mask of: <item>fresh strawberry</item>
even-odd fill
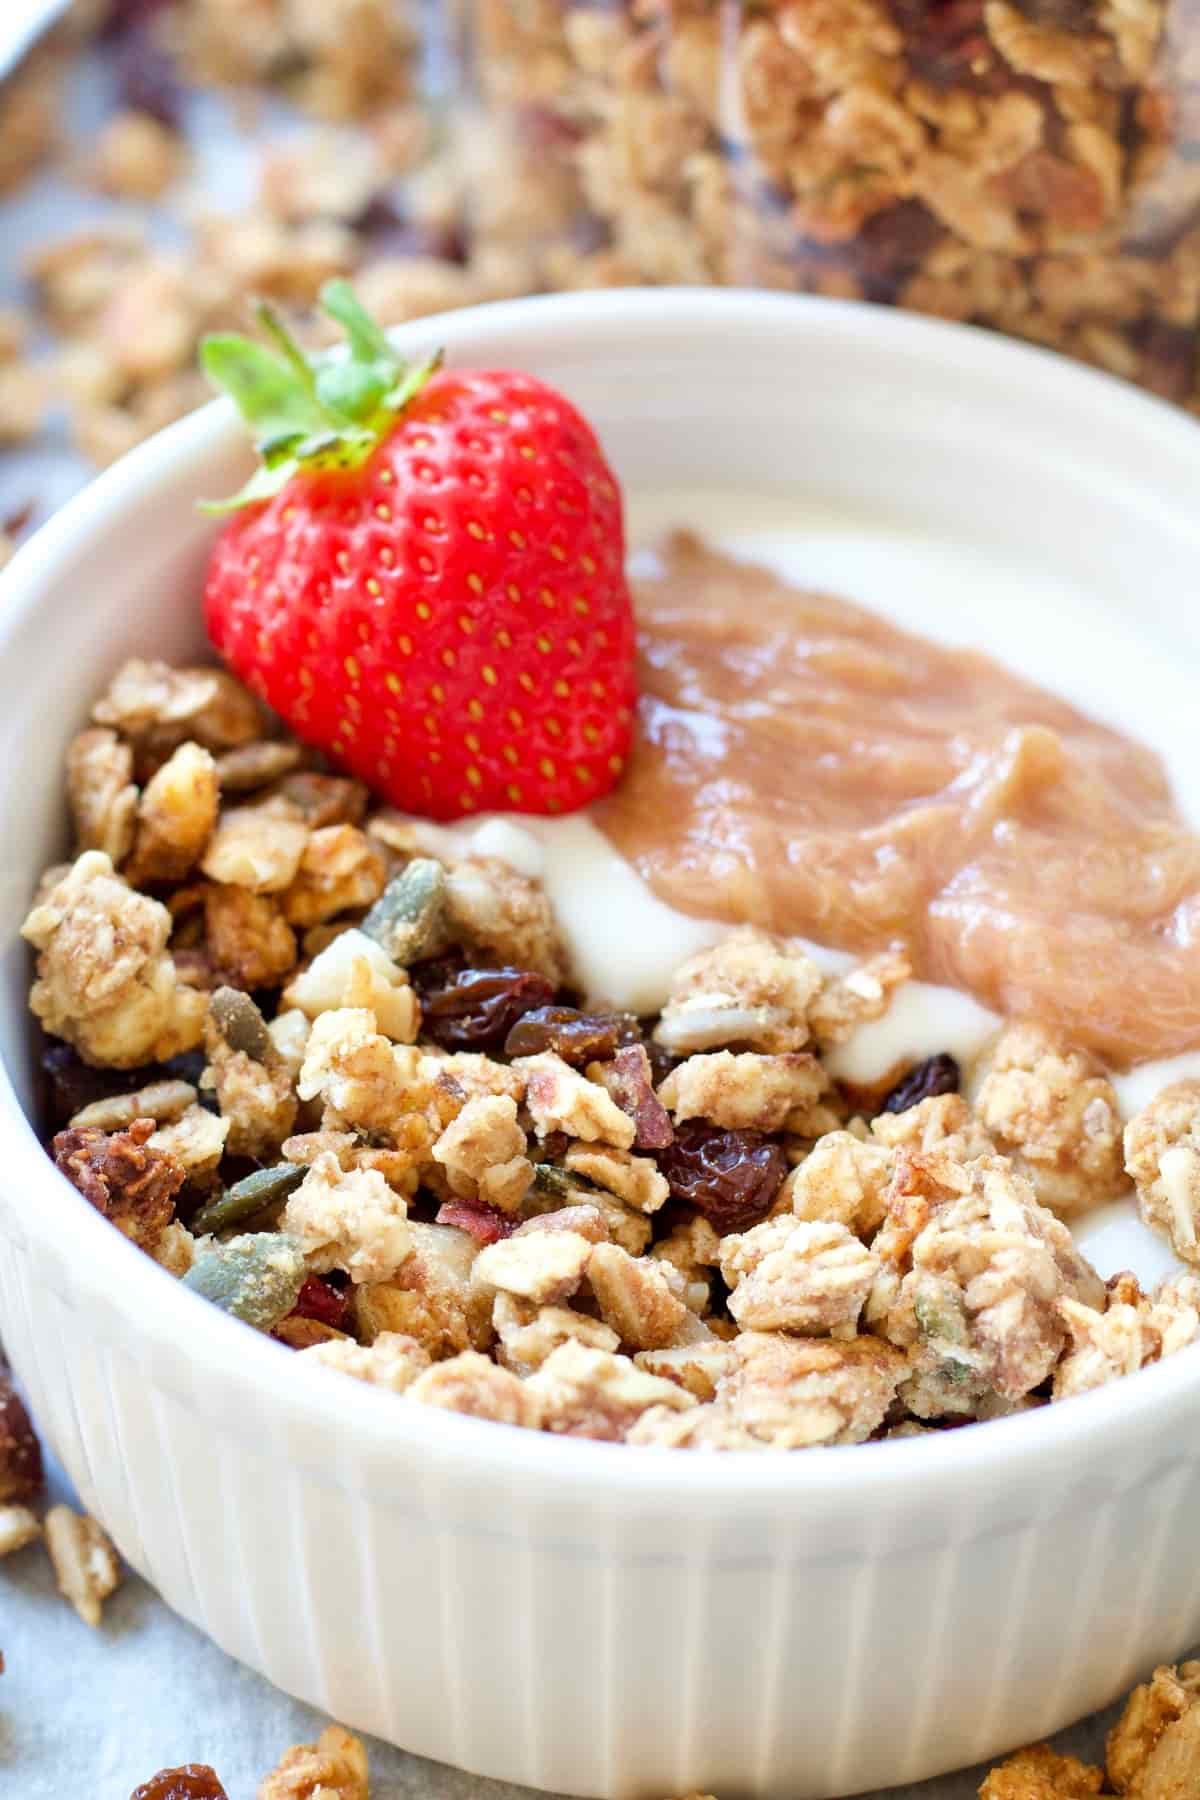
[[[303,738],[405,810],[446,819],[489,808],[551,814],[583,806],[614,786],[629,746],[635,697],[635,627],[625,575],[622,505],[617,483],[588,424],[562,396],[532,376],[509,371],[441,370],[438,360],[406,367],[343,281],[328,285],[321,300],[349,337],[350,358],[305,357],[270,310],[259,308],[275,348],[230,335],[206,340],[204,366],[256,429],[262,465],[240,495],[212,554],[206,585],[206,619],[212,642],[231,667]]]

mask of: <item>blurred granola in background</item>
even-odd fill
[[[195,362],[200,334],[244,321],[247,295],[264,295],[304,315],[324,279],[352,272],[365,303],[388,323],[531,290],[674,282],[750,284],[877,301],[986,325],[1080,357],[1195,410],[1200,278],[1200,0],[519,0],[78,0],[67,22],[0,91],[0,205],[49,175],[95,201],[89,225],[21,244],[21,303],[0,313],[0,456],[56,421],[88,464],[99,467],[208,396]],[[241,193],[230,199],[211,154],[214,105],[245,166]],[[84,70],[104,98],[104,117],[80,123],[72,85]],[[471,55],[451,25],[466,18]],[[0,559],[14,531],[0,519]]]

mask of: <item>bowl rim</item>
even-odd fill
[[[227,1391],[249,1386],[289,1427],[343,1439],[338,1468],[355,1439],[416,1460],[427,1456],[474,1479],[506,1478],[533,1490],[662,1503],[707,1502],[720,1514],[744,1502],[842,1497],[859,1513],[895,1484],[927,1499],[948,1489],[1022,1477],[1050,1459],[1060,1468],[1100,1453],[1111,1464],[1118,1434],[1166,1418],[1188,1399],[1200,1407],[1200,1342],[1136,1374],[1059,1404],[922,1439],[831,1447],[817,1457],[734,1452],[710,1455],[558,1437],[418,1406],[396,1406],[396,1396],[324,1370],[307,1381],[286,1369],[293,1352],[220,1313],[126,1243],[55,1171],[18,1101],[7,1067],[0,1064],[0,1116],[8,1155],[0,1179],[0,1231],[56,1254],[71,1247],[70,1286],[115,1307],[135,1345],[140,1337],[166,1353],[153,1379],[206,1406],[194,1372]],[[392,333],[401,348],[417,354],[433,341],[460,356],[477,338],[511,340],[517,360],[522,344],[578,345],[582,331],[677,340],[681,331],[710,334],[727,351],[730,333],[795,333],[838,344],[867,344],[904,364],[906,377],[933,370],[952,383],[987,377],[1018,393],[1035,393],[1039,418],[1066,417],[1179,458],[1182,494],[1200,447],[1196,424],[1177,408],[1055,353],[975,328],[854,302],[746,290],[677,288],[614,290],[503,301],[414,321]],[[158,495],[169,505],[191,500],[200,464],[233,444],[239,429],[231,403],[219,399],[158,433],[99,475],[51,518],[0,572],[0,671],[13,640],[51,583],[86,556],[89,539],[134,504]],[[228,1429],[230,1412],[213,1390],[206,1399]]]

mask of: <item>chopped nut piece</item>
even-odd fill
[[[1176,1252],[1184,1261],[1200,1264],[1200,1080],[1187,1080],[1167,1087],[1125,1126],[1124,1143],[1126,1169],[1136,1185],[1139,1210],[1144,1223],[1165,1232]]]
[[[176,749],[151,778],[143,792],[138,808],[136,836],[126,875],[133,884],[182,881],[202,856],[218,820],[219,788],[214,760],[210,752],[189,740]]]
[[[283,1214],[283,1228],[299,1242],[309,1268],[318,1274],[341,1268],[356,1283],[390,1281],[411,1251],[411,1242],[406,1203],[375,1170],[362,1169],[343,1171],[333,1155],[325,1153],[313,1164],[301,1186],[290,1196]]]
[[[626,1357],[588,1348],[577,1342],[566,1342],[556,1349],[526,1383],[541,1404],[543,1429],[565,1435],[619,1441],[639,1417],[654,1405],[684,1412],[696,1402],[677,1385],[642,1372]]]
[[[527,1157],[527,1140],[517,1120],[516,1102],[507,1096],[490,1096],[470,1099],[431,1149],[434,1160],[445,1168],[451,1189],[460,1198],[477,1199],[508,1213],[515,1212],[533,1180],[533,1167]]]
[[[574,1231],[557,1231],[515,1236],[498,1242],[481,1251],[475,1261],[473,1273],[475,1281],[539,1304],[556,1304],[574,1293],[582,1279],[595,1246],[589,1239]]]
[[[115,1551],[99,1525],[89,1516],[76,1513],[68,1506],[60,1504],[50,1509],[44,1520],[45,1539],[60,1592],[73,1606],[81,1619],[94,1629],[100,1625],[102,1602],[120,1586],[122,1573]]]
[[[884,1147],[859,1139],[849,1132],[837,1131],[826,1134],[787,1179],[783,1191],[799,1219],[842,1224],[862,1239],[871,1239],[886,1215],[893,1156]]]
[[[312,926],[349,910],[370,906],[381,894],[387,874],[383,859],[360,828],[345,823],[314,830],[307,840],[296,871],[281,900],[285,916],[293,926]]]
[[[360,1740],[341,1726],[331,1725],[322,1732],[316,1745],[296,1745],[286,1753],[276,1768],[261,1781],[256,1800],[368,1800],[368,1764],[366,1751]]]
[[[773,1055],[721,1052],[694,1055],[680,1065],[659,1085],[659,1097],[677,1122],[697,1117],[725,1129],[748,1129],[773,1132],[784,1128],[793,1112],[810,1107],[827,1087],[827,1078],[817,1059],[807,1052]]]
[[[596,1244],[587,1263],[587,1276],[603,1320],[616,1331],[622,1343],[635,1350],[661,1349],[706,1335],[680,1296],[686,1287],[683,1279],[668,1262],[633,1258],[615,1244]]]
[[[979,1789],[980,1800],[1089,1800],[1090,1796],[1099,1794],[1103,1786],[1103,1770],[1083,1764],[1073,1757],[1058,1754],[1047,1744],[1038,1744],[1024,1749],[991,1770]]]
[[[526,1102],[540,1138],[556,1130],[589,1142],[602,1141],[623,1149],[631,1148],[635,1135],[635,1124],[612,1100],[604,1088],[580,1075],[554,1053],[545,1052],[535,1056],[516,1059],[512,1065],[526,1083]]]
[[[721,1243],[721,1271],[731,1291],[728,1309],[742,1329],[792,1332],[805,1335],[851,1336],[880,1267],[878,1258],[839,1222],[798,1221],[790,1214],[767,1220],[743,1235],[726,1237]]]
[[[1190,1276],[1175,1282],[1164,1282],[1150,1299],[1141,1295],[1133,1281],[1131,1294],[1123,1299],[1120,1285],[1110,1287],[1104,1312],[1065,1297],[1058,1301],[1058,1310],[1070,1334],[1071,1344],[1055,1370],[1053,1396],[1057,1401],[1107,1383],[1189,1345],[1200,1333],[1200,1283]]]
[[[1113,1086],[1084,1052],[1065,1048],[1046,1028],[1029,1023],[1011,1026],[1001,1038],[977,1100],[978,1118],[997,1146],[1034,1185],[1039,1201],[1066,1219],[1113,1198],[1126,1186],[1122,1163],[1120,1110]]]
[[[168,1059],[199,1044],[207,1004],[202,994],[180,985],[173,960],[166,950],[172,919],[164,906],[132,890],[115,875],[108,856],[88,850],[32,909],[21,931],[40,953],[29,1005],[48,1031],[75,1045],[86,1062],[120,1069]]]
[[[123,861],[132,846],[138,802],[138,790],[132,783],[133,753],[111,730],[92,728],[74,737],[67,755],[67,793],[74,823],[78,850],[100,850],[117,866]]]
[[[247,889],[256,894],[285,893],[296,879],[309,838],[309,827],[295,819],[268,812],[265,807],[242,806],[222,811],[200,868],[213,881]]]
[[[35,1513],[26,1506],[0,1502],[0,1559],[17,1552],[42,1537],[42,1526]]]
[[[596,1184],[639,1212],[650,1214],[659,1211],[669,1196],[669,1185],[652,1159],[604,1146],[597,1148],[572,1142],[564,1156],[563,1165],[568,1171]]]
[[[859,1337],[840,1342],[791,1339],[778,1334],[747,1331],[733,1340],[734,1369],[717,1382],[717,1401],[728,1407],[735,1424],[778,1449],[797,1449],[822,1444],[859,1443],[872,1435],[881,1426],[908,1366],[901,1352],[875,1338]]]
[[[358,928],[344,930],[292,982],[283,995],[283,1004],[302,1010],[311,1020],[328,1011],[344,1008],[369,1010],[374,1014],[378,1031],[395,1042],[412,1043],[417,1038],[421,1009],[404,970],[389,957],[380,945]]]
[[[810,1040],[809,1009],[822,988],[820,969],[805,953],[764,932],[749,928],[735,932],[714,948],[692,957],[677,970],[668,1000],[654,1034],[656,1041],[675,1054],[687,1054],[735,1044],[770,1054],[801,1050]]]
[[[139,1118],[126,1130],[111,1134],[92,1127],[70,1128],[54,1137],[51,1148],[56,1166],[92,1206],[142,1249],[152,1254],[173,1218],[175,1196],[185,1180],[185,1169],[177,1158],[152,1144],[155,1127],[153,1118]]]
[[[536,1429],[540,1422],[539,1397],[516,1376],[475,1351],[465,1351],[450,1359],[438,1363],[418,1377],[408,1392],[411,1400],[480,1418]]]
[[[430,1365],[429,1353],[414,1338],[385,1331],[378,1334],[370,1345],[364,1346],[345,1338],[337,1338],[300,1351],[307,1363],[333,1370],[396,1393],[405,1392]]]
[[[500,1290],[494,1295],[493,1322],[498,1341],[497,1360],[518,1375],[525,1376],[542,1365],[553,1351],[566,1341],[577,1341],[590,1348],[612,1352],[619,1349],[619,1336],[607,1325],[586,1315],[558,1306],[536,1306]]]
[[[1187,1792],[1188,1783],[1171,1784],[1159,1779],[1176,1759],[1167,1739],[1187,1720],[1193,1727],[1178,1743],[1187,1742],[1190,1765],[1189,1774],[1194,1778],[1195,1737],[1194,1722],[1200,1719],[1197,1699],[1200,1695],[1200,1663],[1192,1661],[1174,1667],[1164,1664],[1155,1669],[1150,1682],[1134,1688],[1120,1718],[1107,1739],[1107,1773],[1115,1792],[1131,1796],[1136,1800],[1173,1800]]]

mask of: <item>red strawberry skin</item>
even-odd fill
[[[625,574],[620,490],[589,425],[563,397],[530,375],[505,371],[446,371],[433,376],[370,458],[358,468],[302,470],[275,497],[232,516],[212,553],[204,598],[209,636],[224,659],[298,734],[401,808],[443,820],[492,809],[554,814],[584,806],[615,785],[628,752],[636,693],[634,620]]]

